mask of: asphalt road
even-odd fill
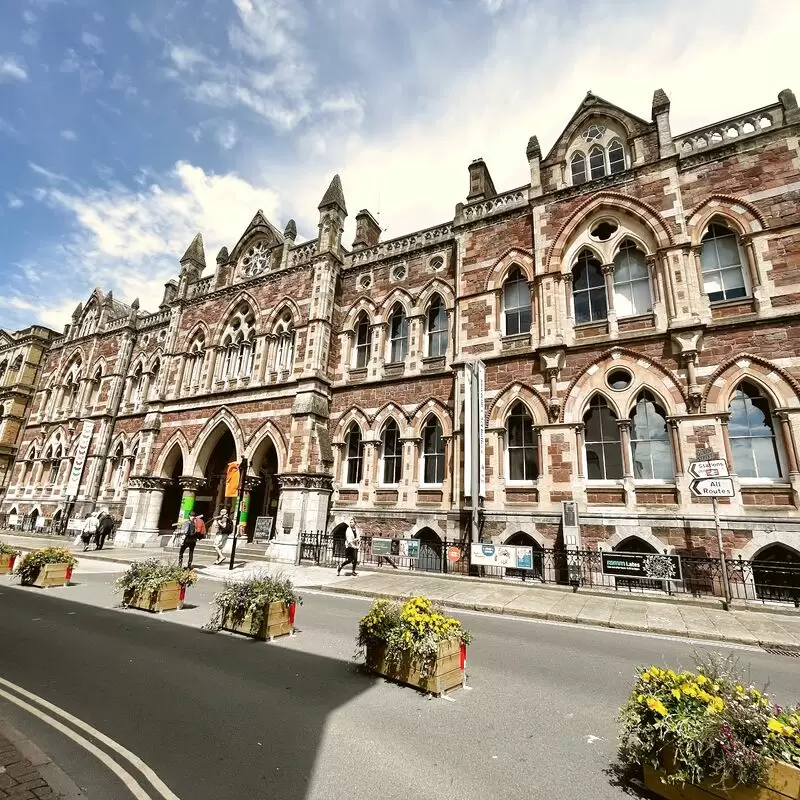
[[[355,598],[307,594],[298,615],[299,635],[268,644],[169,623],[170,616],[113,610],[68,601],[67,590],[58,594],[0,586],[0,675],[73,713],[140,756],[182,800],[234,800],[256,798],[335,800],[361,794],[386,800],[532,798],[603,800],[627,796],[609,771],[615,755],[615,716],[629,689],[635,665],[655,663],[689,666],[698,651],[733,652],[757,684],[768,684],[777,701],[795,701],[800,685],[800,660],[617,632],[468,614],[459,615],[475,635],[468,662],[470,691],[453,693],[453,702],[426,699],[418,693],[360,673],[352,664],[356,624],[369,602]],[[86,775],[91,759],[77,756],[61,766],[96,800],[126,798],[99,775]],[[75,746],[58,744],[52,731],[44,744],[56,758],[70,759]],[[23,712],[14,711],[16,722],[23,724]],[[40,733],[41,723],[31,723],[31,731]]]

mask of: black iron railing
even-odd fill
[[[441,540],[420,540],[419,558],[377,556],[372,554],[371,539],[362,536],[359,557],[361,563],[373,565],[394,565],[402,569],[437,573],[566,585],[571,583],[570,566],[574,567],[571,576],[579,575],[578,587],[630,593],[685,594],[697,597],[710,596],[724,598],[724,584],[721,564],[718,558],[687,555],[681,557],[682,581],[643,580],[616,577],[602,573],[601,550],[588,550],[534,549],[531,569],[517,569],[498,567],[475,567],[470,571],[468,545],[461,541]],[[725,561],[732,598],[736,600],[788,603],[800,608],[800,562],[751,561],[738,558]],[[300,561],[321,566],[336,566],[345,559],[345,538],[325,533],[302,533]],[[461,555],[458,560],[450,560],[447,553],[457,547]]]

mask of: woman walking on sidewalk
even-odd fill
[[[225,556],[223,551],[233,527],[233,523],[228,513],[228,508],[222,507],[216,520],[216,536],[213,545],[217,555],[215,565],[222,564],[225,560]]]

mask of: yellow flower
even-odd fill
[[[642,703],[644,702],[645,698],[646,697],[642,694],[639,694],[637,697],[637,702]]]
[[[681,696],[681,690],[676,688],[671,691],[672,696],[676,698],[674,699],[680,700]]]
[[[708,682],[708,678],[704,675],[702,673],[698,675],[696,680],[697,684],[701,686]]]
[[[647,700],[647,707],[664,717],[668,715],[668,711],[664,705],[661,701],[654,697],[649,697]]]
[[[649,671],[644,671],[646,672],[642,673],[641,678],[644,682],[648,682],[650,681],[652,676],[651,675]]]
[[[781,734],[783,734],[785,726],[778,720],[773,718],[768,721],[768,730]]]

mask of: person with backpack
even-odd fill
[[[216,537],[213,546],[216,552],[217,557],[215,561],[215,565],[219,565],[225,561],[224,548],[233,529],[233,522],[229,515],[227,507],[223,507],[216,518]]]
[[[184,523],[181,530],[184,538],[179,551],[179,565],[183,568],[183,559],[184,553],[188,548],[189,552],[187,568],[191,570],[195,547],[198,539],[202,538],[202,534],[198,530],[195,521],[197,516],[195,511],[191,511],[189,518]]]
[[[341,570],[349,564],[352,564],[352,571],[346,574],[353,576],[357,575],[356,569],[358,562],[360,539],[357,531],[355,519],[351,519],[345,530],[345,553],[346,557],[342,564],[337,568],[337,576],[341,576]]]

